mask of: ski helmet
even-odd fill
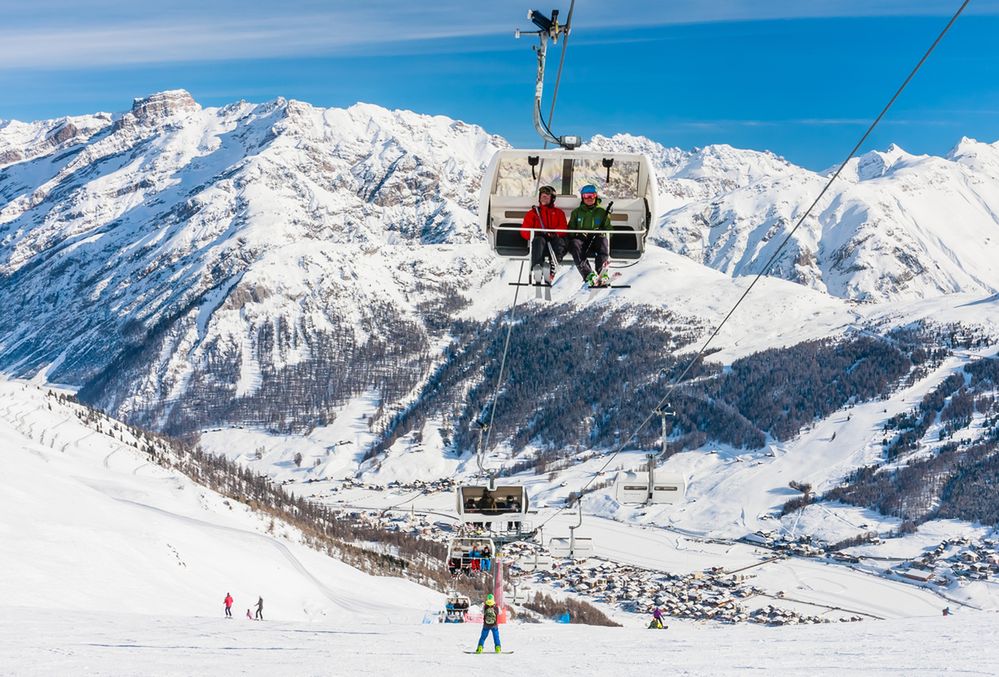
[[[493,594],[487,594],[485,601],[486,606],[491,606],[495,605],[495,601],[494,596]]]
[[[549,205],[554,205],[556,198],[557,192],[554,187],[548,185],[544,185],[539,188],[538,193],[540,199],[540,195],[545,194],[549,195],[550,197]]]
[[[591,184],[585,184],[580,190],[580,196],[587,194],[592,194],[596,195],[598,192],[595,186]]]

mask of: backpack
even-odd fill
[[[485,625],[495,625],[497,621],[497,612],[495,606],[487,606],[484,611],[483,617],[483,621]]]

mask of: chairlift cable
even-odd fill
[[[520,287],[518,285],[515,289],[514,299],[507,316],[508,329],[507,333],[499,371],[494,388],[492,399],[492,403],[489,420],[485,432],[485,440],[481,448],[478,452],[480,461],[488,447],[494,418],[495,414],[499,388],[502,382],[512,332],[514,316],[518,301]],[[522,276],[524,267],[524,261],[521,261],[518,277],[518,283]]]
[[[641,431],[657,414],[658,410],[664,406],[683,379],[704,354],[710,344],[760,279],[766,274],[781,252],[845,167],[873,131],[968,5],[971,0],[964,0],[960,6],[894,94],[836,170],[830,177],[819,194],[785,237],[761,270],[746,289],[679,376],[675,377],[664,395],[650,413],[626,439],[618,445],[601,468],[577,491],[578,501],[588,487],[603,473],[613,460]],[[563,506],[542,523],[540,528],[560,514],[568,506]]]

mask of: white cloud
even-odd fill
[[[88,67],[148,63],[363,53],[393,44],[395,52],[420,49],[411,43],[452,38],[469,38],[455,47],[472,52],[482,48],[478,37],[511,35],[515,28],[529,28],[524,0],[495,0],[488,2],[441,0],[430,5],[410,0],[378,0],[352,1],[286,0],[277,11],[273,3],[256,3],[251,0],[175,0],[168,4],[124,3],[108,0],[37,0],[33,4],[0,0],[0,70],[35,68]],[[666,4],[649,0],[610,3],[593,0],[577,0],[575,25],[592,37],[600,36],[599,29],[719,21],[740,21],[805,17],[950,14],[956,9],[955,0],[838,0],[753,0],[675,0]],[[971,6],[978,13],[999,12],[999,0],[980,0]]]

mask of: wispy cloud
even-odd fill
[[[283,11],[279,16],[253,9],[218,15],[218,6],[213,6],[211,13],[179,13],[155,20],[139,15],[96,22],[94,16],[79,22],[54,21],[44,24],[25,19],[20,26],[8,21],[0,30],[0,69],[83,67],[235,59],[246,59],[358,53],[374,46],[477,37],[496,32],[495,25],[472,16],[456,22],[438,7],[429,11],[411,3],[388,12],[375,11],[372,7],[304,12]],[[376,7],[387,3],[373,2]]]
[[[508,35],[517,27],[528,28],[524,0],[494,0],[488,3],[463,0],[439,0],[431,5],[410,0],[377,0],[353,1],[285,0],[278,11],[273,3],[256,0],[175,0],[166,6],[105,0],[37,0],[31,4],[0,1],[0,14],[5,18],[0,31],[0,69],[87,67],[190,61],[357,54],[393,44],[396,52],[426,48],[415,43],[451,40],[457,50],[477,51],[482,48],[478,37]],[[929,15],[953,13],[956,0],[769,0],[763,4],[757,0],[676,0],[666,3],[644,0],[611,3],[577,0],[575,26],[596,36],[599,29],[724,21],[747,21],[844,16]],[[972,7],[976,13],[999,13],[999,0],[977,0]]]

